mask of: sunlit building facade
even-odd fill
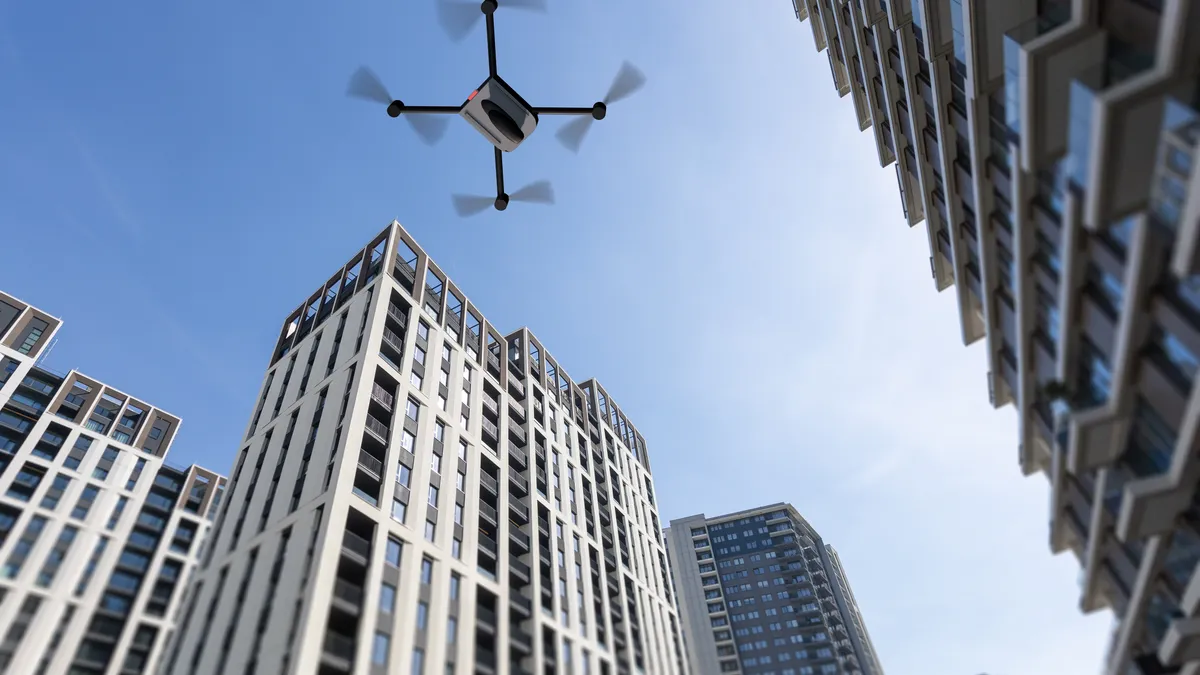
[[[284,321],[231,476],[229,494],[164,672],[179,675],[242,673],[433,673],[626,675],[686,673],[645,440],[597,380],[574,381],[528,329],[500,334],[396,222],[350,259]]]
[[[1200,46],[1200,4],[1192,0],[894,0],[793,0],[797,17],[810,23],[818,49],[827,50],[838,94],[850,97],[861,128],[873,134],[881,166],[894,165],[906,221],[926,233],[935,288],[952,292],[959,306],[963,342],[987,345],[989,395],[994,406],[1014,406],[1019,420],[1018,462],[1025,474],[1042,473],[1052,482],[1050,545],[1055,552],[1071,550],[1081,563],[1081,606],[1085,612],[1110,607],[1116,619],[1105,668],[1111,674],[1200,673],[1200,506],[1195,502],[1200,460],[1196,451],[1200,396],[1195,386],[1200,337],[1200,173],[1193,170],[1200,117],[1196,110]]]
[[[202,544],[224,487],[224,478],[199,467],[179,468],[164,461],[181,423],[177,417],[78,372],[56,373],[36,363],[50,348],[62,322],[42,311],[0,292],[0,672],[34,675],[148,674],[169,639],[188,579],[198,562]]]
[[[696,673],[738,673],[746,675],[884,675],[837,552],[821,538],[790,504],[780,503],[714,517],[699,515],[673,520],[664,532],[692,671]]]

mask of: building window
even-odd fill
[[[407,505],[398,499],[393,499],[391,514],[392,518],[401,523],[404,523],[406,516]]]
[[[379,611],[389,614],[394,612],[396,593],[396,587],[387,583],[383,583],[381,587]]]
[[[387,662],[389,647],[389,635],[378,631],[375,635],[372,650],[372,661],[373,665],[379,665],[384,666]]]
[[[396,538],[388,537],[385,552],[385,560],[387,564],[395,567],[399,567],[401,561],[402,549],[402,542]]]

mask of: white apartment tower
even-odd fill
[[[342,267],[285,321],[234,469],[231,487],[171,654],[161,666],[167,674],[501,673],[658,674],[686,673],[645,441],[597,381],[574,382],[528,330],[499,334],[396,222]]]
[[[224,486],[224,478],[195,466],[182,470],[163,461],[181,423],[178,418],[75,371],[62,374],[37,366],[62,321],[0,292],[0,673],[27,675],[132,675],[150,672],[169,638],[186,581],[199,561],[199,551]]]

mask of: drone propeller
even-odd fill
[[[545,180],[532,183],[508,195],[502,195],[496,198],[472,195],[453,195],[452,200],[455,210],[461,218],[478,214],[493,206],[499,210],[506,208],[509,201],[519,201],[529,203],[554,204],[554,196],[550,182]]]
[[[368,67],[362,66],[351,76],[347,90],[347,95],[389,106],[394,100],[376,74]],[[442,116],[419,114],[410,114],[403,116],[423,142],[428,145],[434,145],[443,137],[447,129],[449,120]]]
[[[583,116],[565,125],[556,133],[556,137],[562,145],[573,152],[578,152],[584,138],[595,120],[603,118],[607,105],[619,101],[628,97],[645,85],[646,77],[638,68],[625,61],[614,79],[599,108],[599,116]]]
[[[457,0],[439,0],[437,8],[439,22],[446,33],[453,41],[459,41],[466,37],[484,14],[483,8],[476,2]],[[498,6],[508,7],[542,12],[546,11],[546,0],[491,0],[493,10]],[[485,4],[489,4],[489,0],[485,0]]]

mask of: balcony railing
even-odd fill
[[[324,641],[324,651],[328,654],[351,663],[354,657],[356,646],[355,640],[350,637],[329,631],[326,634]]]
[[[529,535],[515,528],[510,528],[509,533],[511,538],[520,544],[527,552],[530,548],[531,544],[531,539]]]
[[[523,495],[528,494],[529,488],[529,481],[514,472],[510,472],[509,477],[510,483],[517,487],[519,491]]]
[[[378,384],[374,384],[373,386],[371,395],[373,400],[377,401],[389,410],[393,408],[394,398],[392,394],[391,394]]]
[[[509,560],[509,566],[511,571],[524,579],[530,579],[531,570],[528,565],[518,560]]]
[[[527,455],[517,444],[509,442],[508,447],[510,458],[517,460],[517,464],[522,467],[527,467]]]
[[[482,485],[494,494],[498,494],[498,485],[496,479],[485,473],[480,476]]]
[[[407,326],[408,317],[404,312],[390,304],[387,311],[387,315],[397,321],[403,326]]]
[[[383,465],[381,461],[368,453],[364,450],[360,450],[358,461],[358,466],[368,473],[372,475],[377,479],[382,478]]]
[[[397,352],[402,354],[404,351],[404,342],[403,338],[390,330],[385,328],[382,336],[383,342]]]
[[[366,429],[381,441],[386,444],[388,440],[388,427],[384,424],[368,414],[366,418]]]
[[[483,417],[482,422],[482,426],[484,430],[491,438],[496,439],[498,438],[498,430],[495,424],[489,420]]]
[[[351,532],[345,532],[342,544],[343,550],[363,559],[364,560],[368,559],[370,554],[370,544],[367,540],[360,536]]]
[[[494,508],[486,504],[480,503],[480,511],[481,515],[493,524],[498,524],[497,512]]]
[[[335,598],[357,608],[361,608],[363,593],[362,588],[344,579],[339,578],[335,582],[334,593]]]
[[[483,407],[494,415],[498,415],[498,403],[485,393],[482,398]]]
[[[479,541],[479,545],[480,549],[489,553],[495,556],[497,553],[497,544],[495,540],[486,535],[480,534]]]

